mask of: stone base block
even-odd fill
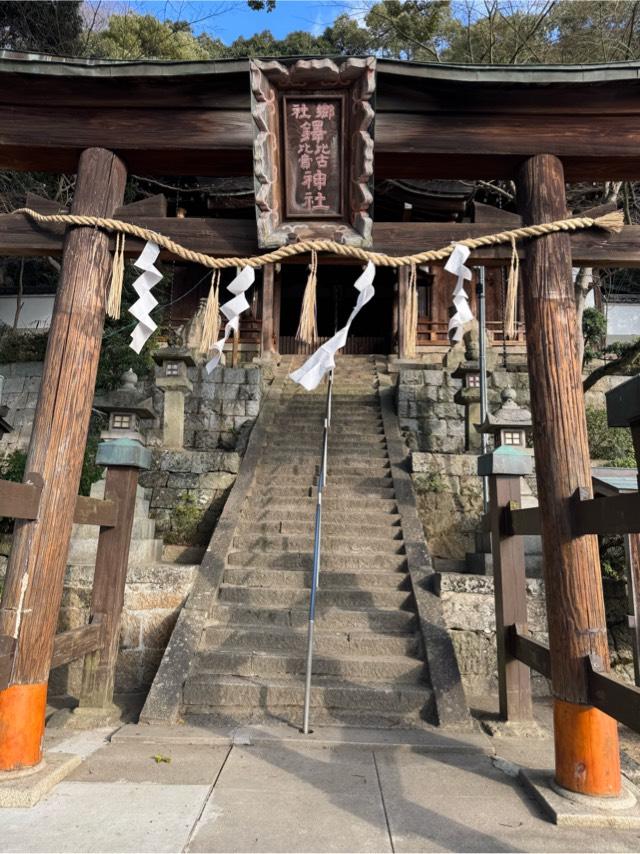
[[[526,738],[549,738],[550,733],[534,721],[505,721],[488,719],[481,722],[482,727],[485,732],[492,737],[497,738],[507,738],[514,737],[519,739]]]
[[[82,756],[70,754],[49,752],[45,757],[42,763],[35,770],[6,775],[6,779],[0,776],[0,808],[26,808],[34,806],[60,782],[70,774],[82,761]]]
[[[53,714],[46,724],[49,729],[61,729],[77,731],[90,730],[120,724],[122,717],[122,709],[112,703],[110,706],[103,708],[78,706],[72,709],[61,709]]]
[[[623,780],[623,794],[618,798],[600,798],[584,796],[560,789],[554,781],[552,772],[526,769],[520,769],[519,778],[527,790],[539,804],[547,816],[557,825],[573,827],[609,828],[627,830],[640,829],[640,807],[638,801],[638,789],[627,780]]]

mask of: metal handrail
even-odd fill
[[[332,409],[333,371],[332,369],[329,374],[322,443],[320,471],[318,480],[314,540],[313,565],[310,598],[306,662],[305,692],[302,733],[309,734],[309,724],[313,653],[314,631],[316,599],[320,572],[321,532],[322,524],[322,496],[327,477],[328,441],[331,422]]]

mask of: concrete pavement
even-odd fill
[[[513,775],[519,764],[542,768],[551,763],[551,739],[489,738],[479,733],[457,735],[427,728],[413,732],[323,728],[306,738],[289,727],[242,727],[231,731],[195,726],[156,727],[126,725],[114,732],[100,729],[70,737],[61,730],[48,735],[49,749],[82,754],[83,763],[34,808],[0,810],[0,852],[212,852],[235,851],[259,852],[568,851],[640,851],[640,831],[558,828],[547,821]]]

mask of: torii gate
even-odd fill
[[[640,110],[636,63],[597,68],[465,68],[379,61],[377,70],[376,173],[379,178],[507,178],[517,181],[519,210],[525,224],[555,220],[566,216],[565,180],[640,179]],[[570,498],[591,482],[578,350],[571,265],[640,266],[640,227],[628,226],[616,237],[593,232],[548,235],[531,241],[524,252],[524,300],[534,428],[548,608],[553,692],[556,704],[556,780],[565,788],[593,795],[616,795],[621,788],[615,721],[591,706],[581,660],[592,654],[608,669],[606,626],[596,537],[571,535]],[[43,59],[1,52],[0,64],[3,110],[0,137],[0,169],[78,172],[73,212],[110,216],[122,201],[127,173],[226,175],[251,172],[252,137],[247,62],[117,64]],[[0,255],[62,254],[62,269],[25,476],[43,478],[38,518],[18,522],[0,609],[0,658],[3,638],[16,641],[7,685],[0,693],[0,771],[36,765],[40,760],[47,685],[75,502],[99,356],[112,242],[106,234],[88,227],[42,228],[21,216],[0,216]],[[142,217],[134,221],[206,253],[237,256],[257,251],[254,225],[240,221]],[[373,247],[392,253],[419,251],[487,231],[486,226],[468,224],[375,223]],[[476,251],[474,263],[503,263],[510,250],[491,248]],[[266,349],[272,339],[273,312],[267,306],[261,338]],[[272,300],[272,276],[266,276],[264,293]],[[140,248],[130,241],[130,254]]]

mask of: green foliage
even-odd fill
[[[607,466],[635,468],[635,458],[630,430],[626,428],[610,428],[607,423],[606,410],[588,406],[586,412],[590,454],[593,459],[604,460]]]
[[[162,22],[152,15],[125,14],[110,16],[107,27],[90,34],[86,51],[90,56],[122,60],[158,59],[179,60],[205,60],[211,57],[210,44],[214,44],[211,40],[201,41],[192,33],[190,25],[186,22]]]
[[[37,332],[29,330],[14,330],[6,325],[0,331],[0,364],[9,364],[17,362],[23,362],[44,361],[48,337],[47,333]]]
[[[16,0],[4,0],[0,5],[0,48],[58,54],[77,54],[81,49],[81,36],[83,29],[82,4],[81,0]]]
[[[5,457],[0,464],[0,475],[2,479],[20,483],[23,480],[27,456],[25,451],[15,450]]]
[[[193,496],[188,493],[182,493],[180,500],[173,510],[172,515],[172,529],[164,535],[164,541],[168,544],[191,545],[198,544],[200,540],[198,528],[203,519],[205,511],[198,506]]]
[[[622,536],[601,537],[599,547],[602,575],[606,578],[618,581],[624,580],[626,576],[626,554],[624,546],[624,541]]]
[[[593,359],[602,355],[603,351],[603,344],[606,338],[607,324],[605,315],[597,308],[590,307],[584,309],[583,315],[582,326],[584,341],[584,362],[587,363]]]
[[[414,484],[415,488],[418,493],[440,493],[446,491],[446,483],[443,477],[440,473],[436,472],[435,473],[421,474],[417,474],[414,478]]]

